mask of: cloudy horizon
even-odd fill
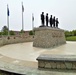
[[[9,29],[12,30],[21,30],[22,28],[22,9],[21,2],[23,2],[24,10],[24,30],[31,30],[32,28],[32,13],[34,13],[34,27],[37,27],[41,25],[40,16],[40,15],[43,11],[45,14],[48,13],[50,17],[50,15],[56,16],[59,20],[59,28],[66,30],[75,30],[76,28],[76,16],[75,18],[76,14],[76,7],[75,9],[76,5],[76,0],[26,0],[28,1],[24,0],[0,0],[0,31],[5,24],[7,27],[7,3],[9,6],[10,15],[9,18]]]

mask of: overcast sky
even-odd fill
[[[34,27],[36,27],[40,26],[41,23],[40,18],[40,14],[43,12],[45,12],[45,14],[48,13],[50,17],[50,15],[52,15],[57,17],[58,19],[59,17],[59,23],[60,21],[59,28],[67,30],[72,30],[76,29],[76,0],[0,0],[0,31],[1,29],[4,25],[7,25],[7,3],[9,6],[10,13],[9,20],[10,18],[9,25],[10,23],[9,28],[11,30],[21,30],[22,26],[21,27],[22,22],[22,18],[21,13],[22,15],[22,9],[21,2],[23,2],[24,10],[24,30],[31,30],[32,28],[32,13],[34,13]]]

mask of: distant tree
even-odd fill
[[[73,32],[74,36],[76,36],[76,30],[71,31]]]
[[[70,32],[69,31],[65,31],[65,37],[66,37],[70,36]]]
[[[4,31],[3,30],[2,35],[8,35],[8,31]]]
[[[74,31],[65,31],[65,35],[66,37],[71,36],[76,36],[76,30],[72,30]]]
[[[2,29],[2,31],[8,31],[8,27],[7,26],[3,26]]]
[[[29,35],[34,35],[35,33],[35,31],[31,31],[30,30]]]
[[[8,27],[7,26],[3,26],[2,29],[2,35],[7,35],[8,33]]]
[[[0,35],[2,35],[2,32],[0,32]]]
[[[23,29],[22,31],[21,29],[20,33],[24,33]]]
[[[14,31],[11,30],[10,33],[10,35],[15,35]]]
[[[74,36],[74,35],[73,31],[68,32],[70,33],[70,36]]]

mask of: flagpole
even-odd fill
[[[34,39],[34,14],[32,12],[32,27],[33,37]]]
[[[23,1],[22,3],[22,31],[24,31],[24,23],[23,14],[24,10],[23,5]]]
[[[7,21],[8,33],[8,37],[9,35],[9,8],[7,3]]]

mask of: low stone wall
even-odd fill
[[[41,28],[37,28],[33,29],[35,30],[35,36],[33,44],[34,47],[38,47],[47,48],[58,46],[66,43],[64,32],[64,30],[58,28],[44,27],[39,27]]]
[[[37,58],[38,62],[38,68],[47,69],[75,69],[76,71],[76,56],[74,55],[41,55]]]
[[[4,37],[0,38],[0,46],[6,45],[9,44],[19,43],[28,42],[32,42],[33,40],[33,36],[11,36],[9,37]]]

